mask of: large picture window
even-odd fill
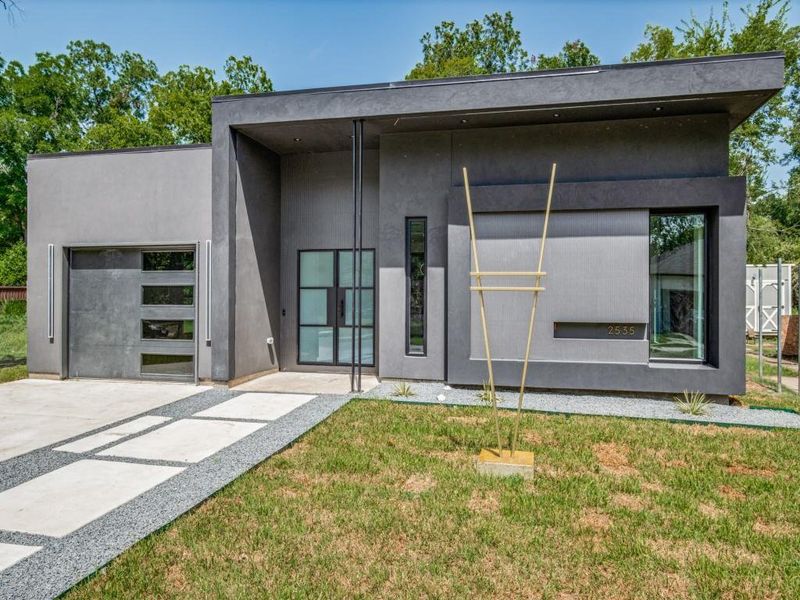
[[[406,239],[407,255],[406,260],[407,282],[407,314],[406,351],[408,355],[426,355],[426,246],[427,224],[425,218],[407,218],[406,223]]]
[[[655,359],[704,361],[705,357],[706,297],[706,219],[704,214],[652,214],[650,221],[650,358]]]

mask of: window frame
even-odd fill
[[[325,248],[306,248],[297,250],[295,287],[296,293],[295,305],[296,315],[295,331],[296,335],[296,365],[302,365],[331,367],[340,368],[350,365],[351,361],[343,362],[339,361],[339,336],[338,311],[334,309],[331,324],[321,325],[306,325],[306,327],[330,327],[333,331],[333,359],[329,362],[315,362],[301,360],[300,333],[303,326],[300,322],[300,291],[304,289],[325,290],[331,289],[335,292],[340,289],[352,290],[351,286],[342,289],[339,284],[340,254],[353,252],[350,248]],[[301,286],[301,255],[308,252],[333,252],[333,284],[331,288],[315,286]],[[373,308],[373,324],[368,326],[362,326],[362,329],[371,329],[373,334],[373,358],[371,362],[362,362],[362,367],[371,368],[376,367],[377,347],[377,309],[376,305],[377,275],[377,250],[373,247],[364,247],[362,253],[372,253],[373,260],[372,269],[372,286],[362,286],[360,291],[371,291]],[[349,326],[351,330],[355,331],[356,326]]]
[[[196,354],[154,351],[139,351],[139,373],[141,377],[146,378],[156,377],[159,378],[167,378],[184,379],[189,376],[195,371],[197,358]],[[189,363],[192,371],[189,375],[181,373],[161,373],[147,372],[143,370],[144,367],[143,362],[145,355],[150,356],[188,357],[191,359],[187,361],[182,361]]]
[[[140,271],[143,273],[192,273],[196,272],[197,266],[197,252],[191,248],[187,248],[183,249],[144,249],[140,251]],[[192,269],[168,269],[162,270],[145,268],[145,254],[154,254],[157,253],[192,253]]]
[[[140,320],[140,341],[146,343],[165,343],[169,344],[194,342],[196,333],[195,329],[194,318],[181,318],[179,317],[171,318],[141,317]],[[145,322],[149,321],[180,322],[192,322],[192,336],[188,338],[151,338],[145,337]]]
[[[167,307],[192,308],[195,306],[195,285],[192,283],[154,283],[144,282],[140,284],[141,290],[141,296],[140,307]],[[149,303],[145,301],[145,289],[148,288],[166,288],[172,287],[183,288],[189,287],[192,288],[191,299],[191,303],[187,304],[159,303]],[[154,271],[146,271],[149,273]]]
[[[652,363],[710,365],[710,350],[709,346],[710,334],[710,314],[711,306],[710,302],[711,280],[712,275],[710,254],[711,244],[711,213],[707,208],[699,207],[674,210],[665,209],[648,211],[648,325],[647,330],[648,352],[648,361]],[[703,286],[703,303],[702,307],[703,315],[703,358],[678,358],[656,357],[651,356],[653,329],[652,315],[653,289],[653,283],[650,263],[652,258],[650,251],[651,217],[688,216],[699,215],[703,217],[703,265],[704,269]]]
[[[405,355],[411,357],[427,357],[427,338],[428,328],[427,324],[428,312],[428,278],[427,274],[428,268],[428,220],[426,216],[416,217],[407,216],[405,220],[405,319]],[[421,221],[424,227],[423,240],[423,254],[425,266],[423,302],[424,314],[422,326],[422,351],[411,351],[411,237],[410,232],[411,224],[416,221]]]

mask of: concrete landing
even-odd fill
[[[350,394],[350,378],[349,373],[307,373],[282,371],[265,375],[234,387],[231,390],[243,392],[266,392],[308,394]],[[367,392],[378,386],[379,382],[376,377],[362,375],[362,391]]]

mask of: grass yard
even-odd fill
[[[792,410],[800,412],[800,395],[786,388],[779,394],[777,390],[777,383],[774,379],[777,375],[777,365],[765,362],[763,364],[764,380],[759,379],[758,361],[757,357],[746,354],[747,394],[735,398],[745,406],[757,406]],[[798,373],[796,363],[788,362],[781,367],[783,376],[796,377]]]
[[[269,459],[169,526],[135,545],[95,576],[65,595],[71,600],[103,597],[350,598],[354,597],[633,598],[800,598],[800,479],[797,474],[800,439],[798,432],[678,424],[610,418],[527,414],[524,418],[524,448],[536,451],[538,473],[534,481],[477,476],[472,462],[481,447],[492,444],[493,428],[486,409],[407,405],[367,400],[351,402],[291,448]]]
[[[27,355],[26,306],[25,302],[15,301],[0,302],[0,383],[11,381],[27,377],[26,357]]]

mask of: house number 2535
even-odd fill
[[[635,336],[635,326],[631,325],[607,325],[607,331],[608,335],[613,336]]]

